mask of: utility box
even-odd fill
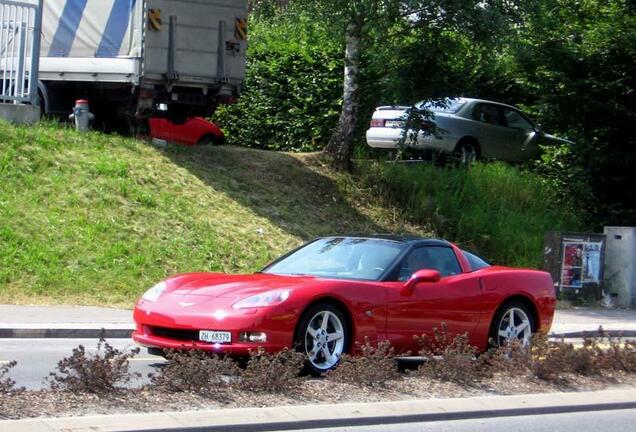
[[[613,303],[615,301],[617,306],[630,308],[636,306],[636,227],[605,227],[604,231],[606,238],[606,245],[604,278],[605,290],[610,294]]]
[[[606,239],[604,234],[585,233],[548,232],[545,237],[544,260],[544,270],[551,274],[555,283],[555,290],[558,298],[572,300],[581,300],[589,302],[596,302],[601,300],[603,292],[604,256]]]

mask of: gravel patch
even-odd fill
[[[395,380],[389,381],[384,388],[367,387],[320,378],[306,378],[301,386],[288,394],[253,393],[231,388],[214,399],[187,392],[169,393],[150,388],[123,390],[100,396],[91,394],[73,394],[69,392],[48,390],[16,392],[0,395],[0,419],[10,419],[96,415],[194,410],[247,407],[262,407],[286,405],[332,403],[371,402],[417,399],[470,397],[475,396],[544,393],[563,391],[587,391],[618,388],[636,388],[636,375],[618,373],[602,377],[567,376],[559,383],[546,382],[525,376],[511,376],[507,374],[496,374],[493,378],[468,386],[434,380],[408,373]]]

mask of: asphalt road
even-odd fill
[[[410,423],[387,425],[378,425],[334,428],[318,429],[304,429],[296,431],[313,432],[445,432],[449,431],[458,432],[583,432],[591,431],[616,432],[633,432],[636,415],[636,409],[623,410],[540,415],[511,417],[498,417],[483,419],[462,420],[419,423]]]
[[[0,339],[0,366],[14,360],[18,362],[17,366],[11,369],[9,376],[17,382],[16,386],[23,386],[29,389],[39,389],[48,387],[44,380],[50,373],[54,371],[58,361],[72,354],[72,349],[81,344],[86,348],[87,352],[94,352],[98,341],[94,339]],[[131,371],[141,372],[142,378],[131,383],[131,387],[138,386],[147,381],[147,373],[156,371],[157,366],[165,363],[164,358],[148,355],[146,350],[142,348],[140,353],[131,360]],[[112,339],[107,342],[117,349],[128,350],[135,347],[131,339]]]

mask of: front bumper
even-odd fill
[[[297,315],[297,311],[280,308],[268,308],[237,310],[225,309],[226,313],[222,315],[193,311],[189,313],[161,309],[159,305],[141,301],[134,310],[136,328],[132,335],[132,340],[143,347],[166,349],[194,349],[235,356],[244,356],[261,347],[268,352],[275,352],[287,347],[292,347],[293,337]],[[198,340],[199,330],[225,331],[231,334],[231,343],[212,343]],[[267,336],[267,342],[249,342],[240,340],[241,332],[264,332]]]
[[[290,344],[286,344],[278,342],[257,343],[235,342],[225,344],[217,343],[211,343],[200,341],[171,339],[148,334],[143,331],[136,330],[132,335],[132,339],[139,345],[148,348],[184,350],[192,349],[205,351],[220,354],[240,357],[244,356],[248,356],[250,352],[262,347],[266,351],[272,353],[279,351],[286,347],[290,347]]]

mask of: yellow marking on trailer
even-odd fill
[[[154,31],[161,31],[162,28],[161,9],[149,9],[148,14],[150,29]]]
[[[244,18],[236,18],[235,25],[235,38],[239,40],[246,40],[247,38],[247,20]]]

